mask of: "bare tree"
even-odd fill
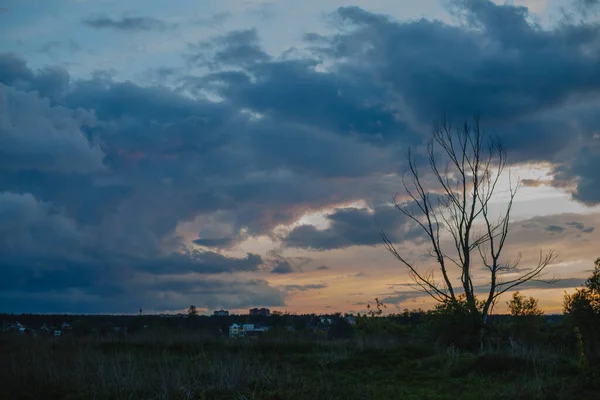
[[[394,204],[399,211],[422,228],[431,247],[429,253],[437,262],[437,268],[423,272],[396,249],[383,231],[382,236],[386,248],[408,269],[415,286],[440,303],[465,301],[470,314],[484,325],[491,310],[500,295],[526,282],[535,281],[552,282],[556,279],[543,279],[543,271],[558,257],[552,249],[545,253],[541,251],[537,264],[525,272],[517,268],[521,260],[520,254],[515,260],[505,260],[502,255],[509,232],[511,208],[520,184],[510,181],[506,208],[498,219],[491,216],[489,206],[507,162],[506,152],[498,138],[487,135],[480,126],[478,117],[471,123],[467,122],[456,128],[445,118],[433,125],[433,137],[427,142],[427,152],[431,176],[420,175],[414,156],[409,149],[408,155],[409,169],[403,179],[403,186],[408,196],[405,201],[399,203],[394,195]],[[488,285],[473,285],[474,275],[480,271],[486,272],[489,277]],[[433,189],[424,181],[431,177],[437,186]],[[448,239],[452,246],[443,246],[443,239]],[[439,148],[442,156],[438,155]]]

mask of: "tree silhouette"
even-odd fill
[[[578,289],[571,295],[565,293],[563,307],[566,315],[580,332],[581,335],[585,340],[588,350],[600,355],[600,258],[596,259],[594,269],[591,276],[586,281],[583,288]]]
[[[195,320],[199,313],[197,307],[191,304],[187,311],[188,319],[188,323],[190,327],[193,327]]]
[[[542,310],[539,309],[538,304],[538,300],[532,297],[527,298],[518,291],[513,294],[511,300],[507,302],[509,309],[511,315],[516,316],[540,316],[544,314]]]
[[[435,259],[438,267],[424,272],[396,248],[385,232],[381,233],[385,247],[392,254],[408,269],[414,287],[426,293],[440,303],[463,303],[468,313],[480,328],[484,326],[491,309],[500,295],[526,282],[533,281],[553,282],[555,279],[543,279],[542,275],[546,267],[557,258],[553,250],[543,254],[541,249],[538,264],[517,276],[520,256],[513,260],[505,260],[502,256],[509,230],[511,209],[519,186],[510,180],[506,208],[499,218],[493,219],[490,210],[490,204],[507,163],[506,152],[500,140],[485,133],[477,116],[472,123],[466,121],[456,129],[446,117],[433,125],[433,137],[427,142],[427,154],[430,175],[421,174],[413,153],[408,151],[408,170],[402,181],[407,198],[399,203],[394,195],[394,204],[397,209],[420,228],[430,245],[429,256]],[[474,285],[474,274],[486,273],[490,281],[485,285]],[[444,239],[450,240],[451,246],[445,245]],[[482,296],[481,304],[477,297],[478,293]]]

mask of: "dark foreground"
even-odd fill
[[[203,338],[191,334],[153,333],[106,339],[0,337],[0,399],[316,399],[600,399],[599,385],[574,359],[539,350],[473,353],[382,339],[323,340],[295,337],[242,340]]]

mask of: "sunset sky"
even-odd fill
[[[0,285],[0,312],[92,313],[181,312],[191,304],[208,313],[220,308],[243,312],[255,306],[290,312],[366,312],[366,304],[379,296],[391,311],[432,307],[432,301],[408,287],[408,273],[382,246],[380,232],[383,228],[402,251],[426,269],[434,265],[422,256],[429,248],[410,222],[389,204],[393,194],[400,191],[408,148],[420,150],[431,134],[432,122],[445,113],[458,122],[479,113],[485,130],[500,136],[507,151],[511,174],[522,179],[523,186],[516,197],[506,259],[523,256],[521,269],[535,264],[540,250],[554,249],[560,255],[548,271],[561,279],[556,284],[528,283],[521,291],[538,299],[546,312],[561,312],[563,294],[582,284],[600,253],[600,0],[307,0],[0,0]],[[505,205],[509,173],[504,175],[492,208],[498,211]],[[475,282],[484,285],[489,277],[481,272]],[[495,310],[502,313],[508,293]]]

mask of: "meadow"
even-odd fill
[[[499,336],[488,341],[484,349],[464,349],[431,339],[439,334],[430,324],[398,326],[394,329],[382,325],[386,318],[363,319],[378,322],[371,330],[361,330],[359,325],[343,338],[300,332],[270,332],[261,337],[232,339],[199,330],[155,328],[124,335],[98,335],[54,337],[26,337],[22,335],[4,334],[0,336],[0,399],[229,399],[233,400],[256,399],[536,399],[600,399],[600,386],[593,359],[582,361],[575,337],[560,324],[542,329],[535,342],[521,341],[519,346],[509,345]]]

